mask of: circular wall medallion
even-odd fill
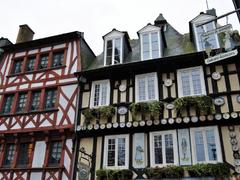
[[[235,165],[240,166],[240,159],[235,159]]]
[[[208,115],[207,118],[210,122],[211,121],[214,119],[214,116],[212,115]]]
[[[100,129],[104,129],[106,127],[105,124],[101,124],[100,127]]]
[[[218,106],[220,106],[224,104],[225,103],[225,99],[223,97],[219,97],[214,99],[214,104]]]
[[[123,106],[119,106],[121,107],[118,107],[118,114],[123,115],[125,115],[128,111],[127,107]]]
[[[126,85],[121,84],[119,87],[119,91],[123,92],[126,91]]]
[[[134,121],[133,124],[134,127],[137,127],[139,123],[137,122],[139,121]]]
[[[118,127],[118,123],[116,121],[114,124],[113,122],[113,127],[116,128]]]
[[[200,121],[205,121],[206,120],[206,116],[201,116],[199,117]]]
[[[189,123],[190,122],[190,118],[188,117],[184,117],[183,120],[184,123]]]
[[[215,119],[217,120],[221,120],[222,119],[222,115],[220,114],[215,114]]]
[[[170,87],[172,84],[172,80],[170,79],[165,79],[164,84],[166,87]]]
[[[93,129],[93,125],[91,124],[90,123],[87,127],[88,131],[89,130]]]
[[[238,113],[234,112],[232,112],[231,115],[232,118],[237,118],[238,117]]]
[[[238,145],[233,145],[232,148],[233,151],[238,151],[239,147],[238,149]]]
[[[182,122],[182,118],[178,117],[177,119],[176,117],[176,123],[181,123]]]
[[[174,123],[174,119],[173,118],[169,118],[168,121],[169,124],[173,124]]]
[[[149,120],[146,122],[147,126],[151,126],[153,124],[152,120]]]
[[[120,125],[121,128],[124,128],[125,127],[125,123],[123,122],[121,122]]]
[[[144,126],[145,125],[145,121],[141,121],[139,122],[140,126]]]
[[[163,125],[167,124],[167,120],[166,119],[162,119],[161,122],[161,124],[165,124]]]
[[[194,123],[198,122],[198,117],[197,116],[193,116],[192,118],[191,116],[191,121]]]
[[[230,141],[232,145],[236,145],[238,142],[236,138],[231,138]]]
[[[112,124],[110,123],[109,124],[108,122],[107,127],[109,130],[112,126]]]
[[[126,126],[128,127],[128,128],[132,126],[132,123],[131,122],[127,122]]]
[[[231,138],[235,138],[236,137],[236,133],[233,131],[229,132],[230,139]]]
[[[224,113],[223,116],[224,119],[229,119],[230,117],[229,113]]]
[[[155,120],[154,121],[154,125],[159,125],[160,123],[161,122],[157,119]]]
[[[235,98],[237,98],[237,102],[240,103],[240,95],[239,95]]]
[[[166,105],[166,109],[170,110],[174,109],[174,104],[170,103]]]
[[[240,173],[240,166],[236,166],[235,169],[237,173]]]
[[[100,128],[99,124],[95,124],[94,127],[95,130],[98,130]]]
[[[78,124],[76,130],[79,131],[83,128],[79,125]]]
[[[215,80],[219,80],[221,78],[221,74],[218,72],[213,72],[212,74],[212,78]]]

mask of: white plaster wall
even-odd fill
[[[45,157],[46,145],[45,141],[37,141],[35,145],[34,151],[34,155],[32,165],[33,168],[40,167],[42,167],[43,166]]]
[[[33,172],[32,174],[31,172],[30,180],[41,180],[42,178],[42,173],[40,172]]]
[[[68,172],[70,172],[71,160],[68,154],[68,153],[65,152],[64,157],[64,165]],[[72,149],[72,140],[71,139],[67,139],[66,141],[66,145],[70,151],[71,153]]]

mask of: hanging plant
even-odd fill
[[[212,98],[208,96],[188,96],[186,97],[178,98],[174,101],[174,105],[177,112],[177,114],[182,114],[185,109],[187,108],[194,107],[199,112],[197,113],[210,114],[214,113],[214,108]]]
[[[115,114],[115,108],[112,106],[104,106],[97,108],[87,109],[83,110],[82,113],[84,115],[85,119],[85,123],[88,124],[93,120],[95,119],[99,120],[101,118],[105,118],[107,119],[112,118]]]
[[[140,113],[141,114],[149,114],[153,117],[159,116],[162,112],[164,105],[163,107],[163,102],[159,101],[147,101],[149,102],[144,102],[132,103],[129,107],[130,110],[132,114],[134,120],[136,116],[136,115]]]

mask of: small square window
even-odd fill
[[[12,74],[22,73],[20,72],[22,72],[23,60],[24,59],[17,59],[19,60],[14,60]]]
[[[48,163],[49,166],[55,166],[59,164],[61,159],[62,147],[62,142],[60,141],[54,141],[50,143],[50,147]]]
[[[14,95],[6,95],[4,98],[4,104],[3,102],[2,112],[3,114],[7,114],[11,112],[13,100],[14,99]]]
[[[30,111],[35,111],[39,109],[40,105],[40,98],[41,92],[40,91],[36,91],[32,93],[32,97],[30,107]]]
[[[3,165],[5,167],[10,167],[12,164],[14,158],[15,152],[15,144],[7,144],[6,146],[4,158]]]
[[[32,57],[28,57],[27,61],[26,70],[27,72],[34,71],[35,64],[36,60],[36,56],[30,56]]]
[[[23,112],[25,107],[26,107],[27,97],[27,93],[23,93],[19,94],[17,105],[16,113],[17,112]]]
[[[52,67],[55,67],[62,66],[64,58],[64,51],[60,51],[62,52],[57,52],[53,53]]]
[[[46,90],[45,99],[45,109],[51,109],[55,107],[56,100],[57,90],[55,89],[49,89],[51,90]]]
[[[17,165],[19,167],[25,167],[29,164],[29,160],[30,160],[32,154],[33,144],[31,143],[24,143],[20,144],[18,156]]]
[[[45,54],[40,56],[39,69],[46,69],[48,66],[48,54]]]

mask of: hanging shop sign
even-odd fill
[[[212,57],[210,57],[206,59],[205,60],[205,64],[209,64],[219,61],[235,56],[239,53],[238,52],[237,50],[233,50],[228,52],[218,54]]]

